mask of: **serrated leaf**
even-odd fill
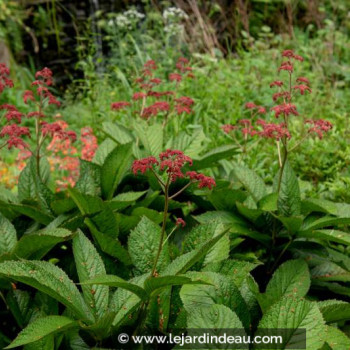
[[[28,292],[17,289],[18,290],[13,290],[7,294],[6,299],[7,306],[10,308],[12,314],[20,328],[24,328],[29,321],[34,311],[32,307],[32,300]]]
[[[93,278],[82,283],[80,284],[87,284],[92,285],[90,284],[102,285],[121,288],[131,292],[139,297],[140,299],[145,300],[147,299],[147,294],[144,289],[135,284],[133,284],[118,277],[119,276],[111,275],[104,275],[100,276],[97,276]]]
[[[94,156],[93,161],[94,163],[99,165],[102,166],[105,161],[105,160],[110,153],[114,150],[117,145],[117,143],[112,140],[108,138],[107,138],[100,144]]]
[[[276,193],[271,193],[261,198],[261,199],[257,204],[259,209],[263,210],[264,211],[275,211],[277,210],[278,194]]]
[[[346,301],[336,300],[325,300],[327,301],[322,301],[318,302],[318,306],[321,312],[326,323],[331,323],[344,321],[350,319],[350,303],[344,302]]]
[[[163,149],[163,129],[161,124],[154,124],[150,126],[146,123],[140,123],[138,122],[134,124],[134,128],[137,134],[146,150],[148,155],[158,156]]]
[[[305,220],[303,225],[301,229],[304,231],[313,230],[339,225],[349,225],[350,223],[350,218],[346,217],[339,217],[325,216],[320,218],[318,217],[312,217]]]
[[[161,233],[161,228],[146,217],[142,217],[141,220],[133,231],[131,231],[128,242],[129,253],[133,263],[139,272],[144,273],[151,271],[157,254]],[[168,243],[166,242],[163,247],[158,261],[157,270],[160,271],[168,264],[169,260]]]
[[[93,244],[87,239],[83,233],[79,230],[73,241],[73,252],[80,283],[85,282],[97,276],[106,274],[105,266],[101,258]],[[107,286],[99,285],[93,285],[91,286],[83,285],[82,289],[85,301],[91,308],[95,315],[97,315],[99,319],[104,315],[108,308],[109,289]]]
[[[112,298],[111,305],[111,309],[117,312],[116,316],[113,322],[113,327],[118,327],[123,324],[127,323],[133,312],[141,305],[142,301],[139,296],[125,289],[118,288],[114,294]],[[149,277],[149,273],[143,275],[135,277],[128,282],[138,286],[142,289],[142,287],[146,278]]]
[[[268,329],[273,329],[275,334],[278,328],[282,334],[283,344],[275,344],[275,346],[271,345],[271,349],[305,348],[309,350],[318,350],[323,345],[325,336],[325,328],[323,319],[316,303],[304,300],[296,299],[289,297],[281,300],[268,310],[263,316],[258,326],[258,330],[255,336],[259,334],[259,329],[261,329],[262,334],[267,336],[269,333]],[[305,346],[303,334],[303,329],[306,329],[306,348]]]
[[[23,235],[16,245],[12,255],[16,258],[29,259],[39,259],[41,258],[58,243],[65,241],[71,238],[72,232],[68,230],[62,228],[50,229],[47,228],[30,234]]]
[[[326,342],[332,350],[339,350],[350,349],[350,338],[346,335],[340,330],[334,327],[328,326],[327,325],[325,335],[326,333],[326,339],[325,337]]]
[[[323,230],[305,231],[301,231],[297,232],[296,236],[298,237],[315,239],[320,240],[324,240],[332,242],[341,243],[341,244],[350,245],[350,235],[349,233],[337,230],[329,229],[330,230],[325,229]]]
[[[6,253],[11,253],[15,246],[17,242],[17,235],[15,227],[13,226],[9,220],[0,213],[0,256]]]
[[[100,186],[101,170],[100,166],[91,162],[80,159],[80,175],[78,180],[75,185],[75,188],[80,192],[87,195],[98,196],[101,192]]]
[[[117,146],[112,152],[108,154],[102,166],[101,173],[101,183],[102,195],[107,199],[112,199],[114,193],[118,185],[121,181],[128,170],[130,170],[131,165],[132,149],[132,144],[128,142],[128,144]]]
[[[192,314],[197,308],[206,307],[216,304],[222,304],[234,311],[246,329],[248,330],[251,322],[248,308],[238,288],[232,280],[223,275],[212,272],[188,272],[187,275],[195,280],[201,280],[203,284],[187,284],[182,287],[180,292],[180,296],[188,315]],[[205,281],[208,284],[204,284]]]
[[[45,317],[39,318],[32,322],[23,330],[19,334],[13,342],[8,346],[4,349],[10,349],[34,342],[39,340],[48,335],[66,331],[71,328],[78,326],[77,322],[66,317],[62,316],[49,316]]]
[[[136,201],[140,198],[145,194],[148,192],[146,191],[140,191],[138,192],[125,192],[118,195],[112,199],[109,203],[112,210],[120,210],[124,209]]]
[[[287,161],[285,165],[282,177],[281,182],[278,200],[278,209],[281,215],[288,217],[289,216],[296,216],[300,215],[301,211],[301,201],[300,190],[298,180],[293,170],[288,161]]]
[[[257,202],[267,195],[267,190],[264,182],[256,173],[245,166],[241,164],[235,163],[232,171],[233,175],[244,187],[249,193],[256,202]]]
[[[236,314],[231,310],[227,307],[223,305],[214,304],[209,306],[202,306],[195,309],[188,315],[187,326],[189,328],[212,329],[242,329],[243,327],[241,322]]]
[[[29,285],[56,299],[74,312],[81,319],[89,322],[93,322],[93,317],[78,290],[74,284],[63,270],[56,266],[46,261],[24,261],[6,261],[0,264],[0,275]]]
[[[192,280],[191,278],[184,276],[161,276],[157,277],[150,277],[145,280],[144,284],[144,288],[148,294],[151,294],[163,288],[171,286],[176,286],[188,284],[200,284],[205,283],[205,282],[198,280]]]
[[[112,123],[113,122],[103,122],[102,127],[102,131],[109,137],[114,141],[119,144],[125,144],[133,141],[133,137],[129,129],[128,129],[124,126],[123,125],[116,122]]]
[[[266,291],[259,299],[259,302],[262,307],[263,311],[266,310],[281,299],[285,297],[304,297],[307,293],[310,287],[310,275],[308,266],[304,260],[289,260],[281,265],[275,272],[272,277],[267,286]]]
[[[227,233],[228,229],[227,229],[222,232],[216,235],[216,236],[202,244],[192,251],[186,254],[180,256],[174,260],[163,270],[162,275],[176,275],[184,273],[190,269],[193,265],[203,258],[207,254],[209,250],[213,248],[218,241]]]

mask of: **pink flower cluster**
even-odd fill
[[[164,171],[168,174],[170,182],[175,182],[179,178],[187,178],[191,180],[191,182],[198,182],[198,187],[202,188],[206,187],[210,189],[216,185],[215,180],[212,178],[196,172],[194,171],[189,171],[184,174],[182,168],[186,165],[191,166],[193,162],[191,158],[185,155],[182,151],[168,149],[160,154],[158,159],[154,157],[149,157],[133,161],[132,169],[135,175],[140,171],[143,175],[146,171],[151,170],[154,172],[154,168],[157,166],[160,172]]]
[[[163,80],[154,76],[158,68],[154,60],[150,60],[145,63],[140,77],[136,79],[136,83],[140,91],[135,92],[132,97],[133,103],[122,101],[111,103],[111,109],[119,111],[128,108],[133,108],[134,113],[138,114],[142,118],[147,120],[151,117],[162,115],[168,116],[172,113],[179,115],[193,113],[191,108],[195,102],[190,97],[182,96],[177,97],[178,84],[185,78],[194,78],[191,66],[190,68],[188,59],[180,57],[176,64],[176,72],[169,74],[168,81],[176,83],[174,90],[164,90],[160,91],[158,88],[163,84]],[[136,101],[140,101],[139,105]]]
[[[270,84],[270,88],[278,88],[277,92],[273,93],[272,98],[274,102],[279,101],[278,104],[270,108],[270,111],[273,112],[276,119],[283,117],[283,123],[269,123],[260,119],[255,122],[253,118],[259,114],[265,114],[267,110],[263,107],[252,102],[247,102],[244,107],[251,112],[251,118],[239,120],[236,125],[225,124],[221,128],[226,134],[230,134],[236,130],[240,130],[246,138],[247,135],[253,136],[257,135],[263,138],[268,138],[278,140],[282,139],[287,140],[291,138],[291,134],[288,128],[288,124],[290,116],[300,116],[295,104],[293,103],[294,93],[300,92],[300,95],[305,95],[306,92],[311,93],[310,83],[308,79],[304,77],[299,77],[295,79],[295,83],[292,85],[292,77],[294,70],[294,61],[302,62],[303,58],[295,53],[291,50],[286,50],[282,52],[282,58],[286,58],[278,68],[278,72],[283,71],[287,71],[290,76],[286,85],[282,80],[275,80]],[[331,122],[321,120],[307,120],[304,122],[313,125],[308,131],[309,134],[316,133],[320,138],[332,128]]]

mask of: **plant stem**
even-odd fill
[[[163,242],[165,233],[165,229],[168,211],[170,197],[169,199],[169,192],[170,176],[169,176],[165,185],[164,192],[165,196],[165,200],[163,216],[163,220],[161,232],[157,254],[154,262],[151,274],[151,276],[155,276],[157,265],[163,246]]]
[[[170,195],[169,200],[173,199],[174,198],[180,194],[190,186],[193,182],[191,181],[187,184],[180,190],[171,196]]]

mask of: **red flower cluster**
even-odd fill
[[[8,67],[4,64],[0,63],[0,93],[2,93],[6,87],[11,88],[13,87],[13,82],[10,78],[9,80],[10,71]]]
[[[155,116],[159,114],[161,112],[168,112],[170,108],[170,106],[168,102],[162,101],[158,101],[148,107],[144,108],[141,114],[141,117],[145,119],[147,119],[151,117],[151,116]]]
[[[277,140],[281,140],[284,136],[288,139],[292,138],[291,137],[290,133],[286,127],[285,123],[276,124],[274,123],[267,123],[263,120],[258,120],[256,124],[261,126],[263,130],[262,131],[258,131],[257,134],[258,135],[264,138],[269,138]]]
[[[204,175],[193,171],[186,172],[186,174],[183,173],[182,169],[187,163],[190,167],[192,164],[192,159],[184,154],[182,151],[168,149],[159,155],[159,161],[154,157],[149,157],[139,160],[134,160],[132,167],[133,173],[136,175],[139,171],[143,174],[148,170],[152,169],[153,170],[155,166],[159,166],[159,172],[165,171],[168,175],[171,182],[175,182],[179,178],[183,178],[187,177],[194,182],[198,182],[198,187],[202,188],[206,187],[210,189],[216,185],[215,180],[210,177]]]
[[[245,108],[253,111],[254,112],[255,112],[253,116],[255,116],[257,114],[264,114],[266,113],[266,109],[262,106],[254,104],[256,103],[251,102],[247,102],[245,105]]]
[[[4,142],[0,144],[0,149],[6,146],[10,149],[14,147],[17,148],[24,148],[29,146],[22,140],[22,136],[31,136],[28,127],[22,127],[18,125],[22,122],[22,118],[23,114],[14,106],[6,103],[1,105],[0,106],[0,112],[4,110],[4,114],[3,114],[5,122],[4,126],[0,130],[0,138],[7,138]],[[5,88],[13,88],[13,81],[9,78],[10,72],[9,68],[5,65],[0,63],[0,94],[4,91]]]
[[[111,109],[114,110],[120,110],[128,106],[130,106],[130,103],[129,102],[121,101],[119,102],[115,102],[111,104]]]
[[[290,103],[283,103],[283,104],[272,107],[271,110],[275,112],[275,117],[278,118],[281,114],[287,117],[290,115],[293,115],[298,116],[299,114],[297,111],[296,107],[294,104]]]
[[[308,133],[315,133],[318,135],[319,139],[322,139],[324,134],[332,129],[333,125],[328,121],[322,119],[316,120],[312,120],[310,119],[305,121],[306,124],[311,124],[312,126],[308,131]]]
[[[70,130],[66,131],[63,126],[61,122],[66,123],[62,121],[58,122],[49,123],[42,121],[41,122],[41,131],[43,135],[43,136],[50,135],[51,137],[55,137],[63,140],[70,139],[73,143],[76,139],[76,134],[75,132]]]
[[[157,64],[152,60],[145,63],[140,77],[136,79],[136,83],[141,90],[134,93],[132,97],[132,101],[141,101],[141,103],[134,106],[141,108],[137,113],[142,118],[147,120],[151,117],[156,116],[161,114],[165,115],[165,124],[168,119],[168,116],[173,113],[179,115],[192,113],[191,107],[195,102],[189,97],[184,96],[180,97],[176,97],[176,91],[157,91],[154,89],[164,82],[159,78],[153,76],[157,70]],[[177,87],[184,77],[193,78],[192,68],[189,65],[189,61],[185,58],[179,58],[176,64],[176,72],[169,74],[169,81],[171,82],[175,81]],[[111,103],[111,108],[118,111],[128,106],[132,106],[130,102],[123,101]]]

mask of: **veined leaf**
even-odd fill
[[[109,203],[110,206],[112,210],[120,210],[124,209],[129,206],[144,195],[148,191],[142,191],[138,192],[128,192],[122,193],[113,198]]]
[[[267,190],[264,182],[256,173],[245,166],[237,163],[236,162],[232,171],[235,178],[240,182],[253,198],[257,202],[267,195]]]
[[[131,166],[132,148],[132,143],[127,144],[118,146],[110,153],[109,153],[104,162],[101,171],[101,181],[102,195],[107,199],[112,199],[114,193],[118,185],[121,181],[124,176]]]
[[[349,225],[350,223],[350,218],[348,217],[341,217],[323,216],[325,217],[317,218],[319,217],[313,218],[308,218],[308,220],[305,220],[303,225],[301,229],[304,231],[313,230],[339,225]]]
[[[190,313],[188,314],[187,327],[189,328],[212,329],[242,329],[243,326],[237,315],[230,309],[223,305],[214,304],[209,306],[201,306],[195,309]]]
[[[344,321],[349,319],[350,317],[350,303],[344,302],[346,301],[336,300],[328,300],[324,301],[318,302],[318,306],[321,312],[326,323],[332,323]]]
[[[104,164],[105,160],[110,153],[114,150],[117,145],[118,144],[111,139],[107,138],[100,144],[97,150],[93,159],[93,162],[101,166]]]
[[[188,315],[192,314],[197,308],[210,306],[216,304],[222,304],[234,311],[246,329],[249,329],[251,322],[249,311],[247,306],[238,288],[232,279],[227,278],[227,276],[212,272],[189,272],[186,274],[194,280],[199,280],[203,282],[202,284],[187,284],[182,287],[180,292],[180,296]]]
[[[326,326],[326,338],[325,338],[327,345],[329,345],[330,349],[335,350],[339,350],[350,349],[350,338],[346,335],[340,330],[334,327],[328,326]]]
[[[192,280],[191,278],[184,276],[161,276],[159,277],[150,277],[145,280],[144,284],[144,288],[148,294],[151,294],[165,287],[180,285],[191,284],[201,284],[205,283],[205,282],[198,280]]]
[[[265,293],[259,298],[259,302],[263,310],[264,311],[268,310],[270,306],[277,302],[284,297],[302,297],[306,295],[310,287],[310,275],[308,267],[305,261],[301,260],[289,260],[281,265],[275,272],[270,280]]]
[[[98,275],[102,275],[106,274],[105,266],[94,245],[87,239],[83,233],[79,230],[73,241],[73,252],[80,283],[82,283],[93,278]],[[109,290],[108,286],[98,285],[94,285],[90,286],[82,285],[83,294],[86,302],[92,309],[95,315],[96,315],[100,318],[104,315],[108,308]]]
[[[0,213],[0,255],[7,253],[11,253],[15,246],[17,242],[17,236],[16,231],[14,227],[9,220]]]
[[[46,261],[6,261],[0,264],[0,275],[29,285],[56,299],[74,312],[78,318],[88,322],[93,322],[94,319],[78,290],[74,284],[63,270],[56,266]]]
[[[147,299],[147,294],[145,290],[137,285],[124,280],[114,275],[101,275],[103,276],[98,276],[86,281],[80,284],[83,284],[81,285],[87,284],[92,285],[90,284],[102,285],[121,288],[129,291],[133,293],[139,297],[140,299],[145,300]]]
[[[301,231],[297,232],[296,236],[298,237],[315,239],[319,239],[334,242],[343,244],[348,245],[350,245],[350,233],[345,232],[337,230],[329,229],[325,229],[323,230],[305,231]]]
[[[126,144],[133,141],[134,139],[129,129],[128,129],[124,126],[123,125],[116,122],[112,123],[113,122],[103,122],[102,127],[102,131],[109,137],[114,141],[119,144]]]
[[[309,350],[319,350],[323,344],[325,339],[325,327],[322,315],[319,310],[316,303],[304,300],[291,298],[284,298],[268,310],[263,316],[259,324],[258,331],[254,334],[259,336],[259,329],[262,329],[262,333],[265,335],[269,335],[268,328],[273,330],[280,329],[283,333],[283,344],[276,344],[278,349],[299,348],[305,348]],[[306,331],[306,348],[304,343],[305,337],[301,337],[304,328]]]
[[[63,316],[48,316],[46,317],[38,318],[32,322],[23,330],[19,334],[13,342],[8,346],[4,349],[10,349],[34,342],[39,340],[48,335],[66,331],[66,330],[74,327],[78,327],[78,323],[75,321]]]
[[[285,165],[284,170],[282,176],[280,190],[278,200],[278,209],[281,214],[282,215],[287,217],[292,216],[296,216],[300,215],[301,211],[301,201],[300,190],[298,182],[298,179],[288,161],[287,161]],[[279,177],[279,173],[277,176]]]
[[[143,217],[136,227],[130,234],[128,242],[129,253],[135,267],[142,273],[147,273],[152,269],[158,250],[161,233],[161,228],[147,217]],[[160,257],[158,261],[157,270],[160,271],[168,264],[169,260],[168,244],[166,242],[163,247]]]
[[[218,241],[228,232],[228,228],[222,232],[216,235],[216,236],[202,244],[191,252],[184,254],[180,256],[174,260],[162,271],[162,275],[175,275],[182,274],[189,270],[194,264],[203,258],[207,254],[209,250],[213,248]]]
[[[80,175],[78,180],[75,185],[75,188],[79,190],[82,193],[89,195],[96,196],[100,195],[101,189],[100,191],[100,186],[101,168],[99,165],[80,159]]]
[[[45,228],[45,229],[29,234],[23,235],[16,245],[12,255],[17,258],[28,259],[39,259],[43,257],[47,252],[57,244],[61,242],[65,241],[71,238],[72,232],[68,230],[61,228],[51,229]]]

